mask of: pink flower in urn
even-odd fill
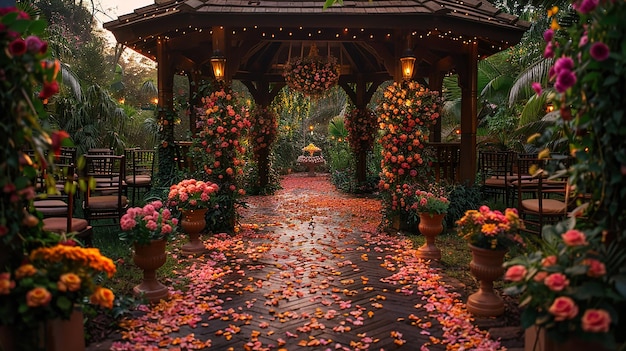
[[[587,309],[583,315],[581,322],[583,330],[588,332],[601,333],[605,333],[609,331],[611,322],[611,318],[608,312],[604,310],[600,309]]]
[[[510,267],[506,270],[505,276],[505,280],[516,282],[524,280],[527,274],[527,270],[525,266],[521,265],[514,265]]]
[[[558,273],[554,273],[550,274],[545,278],[544,283],[550,290],[555,291],[561,291],[565,289],[569,284],[569,281],[565,275],[557,272]]]
[[[563,234],[561,236],[564,242],[567,246],[583,246],[588,244],[586,237],[584,233],[580,231],[575,229],[570,229],[572,230],[569,230]]]
[[[605,264],[596,259],[590,259],[584,259],[583,264],[588,266],[587,275],[591,277],[601,277],[605,275],[606,273],[606,269]]]
[[[547,311],[554,316],[555,321],[561,321],[569,319],[573,319],[578,313],[579,309],[574,300],[569,297],[564,296],[560,296],[555,299]]]

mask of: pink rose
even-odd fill
[[[549,267],[555,265],[557,262],[557,258],[555,255],[551,255],[544,258],[541,263],[543,267]]]
[[[525,266],[521,265],[515,265],[508,268],[505,274],[505,280],[516,282],[522,281],[526,276],[527,274],[527,270]]]
[[[569,284],[569,281],[565,275],[561,273],[555,273],[548,275],[544,281],[544,283],[550,290],[555,291],[561,291],[566,288]]]
[[[574,301],[569,297],[564,296],[560,296],[555,299],[551,305],[548,310],[554,317],[555,321],[562,321],[574,318],[578,313],[578,307]]]
[[[548,274],[547,272],[543,271],[538,271],[533,278],[533,280],[537,282],[541,282],[544,281]]]
[[[598,309],[589,309],[584,312],[581,322],[583,330],[589,332],[601,332],[605,333],[609,331],[611,322],[611,318],[608,312],[604,310]]]
[[[584,233],[578,230],[572,229],[573,230],[569,230],[563,234],[561,236],[565,244],[569,246],[580,246],[587,245],[586,237]]]
[[[596,259],[584,259],[583,264],[588,266],[588,268],[587,275],[591,277],[600,277],[605,275],[606,273],[606,269],[605,264]]]

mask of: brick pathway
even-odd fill
[[[371,198],[360,198],[337,193],[324,176],[306,177],[298,174],[283,179],[284,188],[274,196],[248,198],[249,208],[242,211],[242,230],[235,236],[220,235],[204,238],[211,253],[194,260],[185,276],[189,281],[189,289],[183,292],[173,292],[170,300],[137,313],[137,318],[124,323],[127,330],[113,336],[115,340],[88,347],[91,351],[109,349],[114,341],[113,349],[168,350],[202,348],[224,350],[440,350],[452,349],[499,350],[499,343],[491,340],[475,327],[459,296],[442,281],[438,271],[413,257],[410,243],[402,237],[378,234],[376,228],[380,220],[380,202]]]

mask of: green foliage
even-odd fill
[[[272,152],[268,157],[269,161],[268,174],[268,184],[264,186],[260,186],[259,181],[259,169],[257,163],[254,159],[249,159],[244,169],[243,181],[245,185],[245,190],[248,195],[273,195],[276,191],[281,189],[280,182],[280,175],[276,167],[274,167],[275,157]]]
[[[454,223],[463,216],[467,210],[478,208],[481,204],[482,194],[479,186],[475,185],[454,184],[447,187],[447,190],[449,194],[450,205],[447,212],[446,221],[447,226],[450,228],[454,227]]]

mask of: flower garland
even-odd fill
[[[334,57],[330,56],[325,60],[317,55],[317,49],[313,46],[310,54],[306,57],[296,59],[285,64],[283,76],[287,85],[294,90],[310,96],[318,96],[322,94],[333,86],[337,84],[340,74],[340,66]]]
[[[348,140],[351,148],[355,154],[359,154],[361,152],[366,152],[371,150],[375,139],[375,135],[378,129],[378,123],[377,118],[374,112],[367,108],[364,109],[354,108],[349,114],[345,115],[344,125],[348,131]]]
[[[198,132],[193,139],[192,152],[196,169],[202,171],[207,180],[217,183],[220,187],[217,194],[216,217],[213,222],[233,226],[237,216],[235,208],[239,198],[246,194],[242,182],[245,149],[240,141],[243,137],[246,131],[250,129],[249,112],[244,106],[238,107],[236,96],[230,87],[225,87],[201,99],[202,104],[197,111],[198,118],[196,124]]]
[[[433,92],[415,82],[401,83],[395,83],[387,87],[379,104],[378,113],[378,121],[383,134],[379,141],[382,145],[381,178],[378,189],[382,190],[384,207],[387,216],[397,211],[408,211],[413,202],[414,191],[407,191],[415,184],[419,182],[427,182],[431,176],[430,172],[425,166],[429,164],[428,157],[423,154],[424,144],[428,139],[429,127],[434,124],[439,117],[442,103],[437,91]]]
[[[278,115],[272,110],[265,106],[257,106],[252,112],[250,120],[252,126],[250,130],[249,138],[253,146],[253,151],[256,159],[258,160],[259,154],[262,150],[269,150],[275,141],[277,136],[278,124]]]

